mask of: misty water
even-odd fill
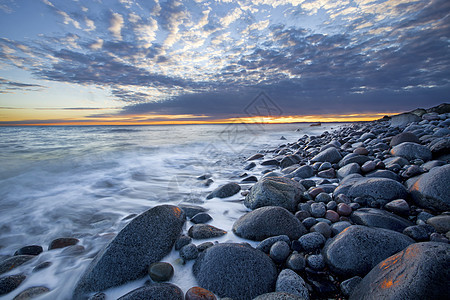
[[[70,299],[76,283],[95,255],[130,221],[132,216],[160,204],[194,204],[204,206],[213,219],[209,224],[228,231],[225,236],[209,240],[194,240],[195,245],[207,241],[244,241],[230,232],[234,221],[247,210],[240,200],[244,198],[239,194],[226,199],[205,199],[206,195],[221,184],[240,181],[239,175],[243,172],[245,158],[261,150],[273,148],[286,142],[294,142],[305,134],[316,135],[326,130],[337,128],[340,124],[327,124],[321,127],[311,127],[307,124],[286,124],[256,125],[231,124],[227,125],[127,126],[71,126],[49,127],[0,127],[0,260],[7,258],[20,248],[29,245],[42,245],[44,252],[29,262],[3,275],[23,273],[28,277],[17,289],[0,299],[11,299],[25,289],[34,286],[46,286],[52,291],[38,299]],[[178,252],[173,251],[162,260],[169,262],[175,267],[175,274],[171,281],[185,291],[196,284],[192,274],[192,262],[180,265]],[[85,251],[68,251],[64,249],[47,250],[49,243],[58,237],[76,237]],[[105,291],[109,299],[114,299],[144,284],[148,277]],[[204,174],[211,174],[214,181],[208,188],[197,177]],[[34,267],[45,261],[53,262],[51,266],[38,272],[32,272]],[[259,177],[266,167],[258,166],[248,174]],[[186,222],[184,232],[193,224]],[[279,140],[283,135],[288,141]]]

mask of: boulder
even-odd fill
[[[146,275],[149,265],[160,260],[170,252],[175,242],[179,236],[185,221],[185,213],[178,207],[170,205],[162,205],[151,208],[131,221],[126,227],[121,230],[114,240],[109,243],[103,250],[99,252],[81,277],[76,286],[73,295],[73,299],[83,299],[87,293],[104,290],[137,279]]]
[[[342,158],[342,156],[339,151],[335,148],[333,147],[331,147],[321,152],[315,156],[311,159],[311,162],[326,162],[335,163],[339,162]]]
[[[228,183],[226,184],[221,186],[212,191],[206,198],[211,199],[215,197],[221,198],[225,198],[229,197],[238,193],[241,189],[240,185],[236,183]]]
[[[337,176],[340,180],[341,179],[351,174],[357,173],[361,173],[361,169],[358,163],[350,163],[340,168],[337,172]]]
[[[382,261],[369,272],[362,280],[351,295],[349,300],[372,299],[400,299],[404,300],[425,299],[448,299],[449,293],[450,263],[450,244],[428,242],[412,244],[402,251]]]
[[[394,180],[386,178],[353,178],[345,182],[341,182],[342,187],[338,186],[333,194],[335,198],[338,194],[346,194],[349,198],[353,199],[357,197],[370,198],[376,200],[380,199],[390,201],[390,200],[401,199],[407,197],[408,195],[406,188],[400,183]]]
[[[262,252],[242,244],[224,243],[215,245],[202,252],[194,264],[193,269],[194,276],[201,287],[211,291],[220,297],[229,297],[235,300],[244,299],[251,299],[259,295],[270,292],[274,290],[277,277],[277,273],[276,266],[268,256]]]
[[[373,208],[362,208],[355,211],[351,214],[350,218],[355,224],[388,229],[400,232],[402,232],[406,227],[414,225],[406,219],[405,219],[387,211]]]
[[[390,122],[390,126],[393,127],[404,127],[408,124],[414,122],[419,122],[423,119],[418,116],[414,114],[410,113],[405,113],[397,115],[391,117]]]
[[[251,209],[255,209],[266,206],[278,206],[283,207],[293,212],[295,211],[302,195],[305,189],[302,185],[297,182],[287,178],[281,177],[269,177],[263,179],[255,184],[253,186],[249,193],[244,200],[244,205]]]
[[[344,230],[333,238],[328,240],[322,252],[326,262],[332,271],[339,275],[349,277],[357,275],[362,276],[366,274],[381,261],[402,250],[414,242],[412,239],[398,232],[379,228],[373,228],[357,225],[352,225]]]
[[[136,289],[117,299],[120,300],[158,300],[163,299],[180,300],[184,300],[184,294],[182,290],[178,287],[172,284],[168,283],[156,283],[145,286]]]
[[[398,134],[392,138],[390,142],[390,146],[393,147],[398,145],[404,142],[411,142],[415,143],[420,144],[420,140],[419,139],[414,133],[408,132],[404,132],[399,134]]]
[[[259,208],[240,217],[233,225],[232,231],[240,237],[252,240],[260,241],[270,237],[281,235],[286,235],[291,239],[297,239],[307,232],[307,231],[303,224],[291,213],[287,210],[281,207],[271,206],[268,206]]]
[[[194,239],[207,239],[211,238],[218,237],[225,235],[227,232],[211,225],[205,224],[196,224],[192,226],[191,226],[188,231],[188,235]]]
[[[402,157],[408,160],[421,159],[424,161],[428,161],[432,159],[432,153],[429,148],[419,144],[410,142],[404,142],[392,148],[390,152],[393,155],[397,156]]]
[[[305,300],[309,300],[309,293],[305,282],[302,277],[292,270],[288,269],[283,269],[278,276],[276,283],[276,292],[286,292],[300,297]]]

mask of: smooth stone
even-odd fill
[[[316,196],[315,199],[316,202],[320,202],[327,203],[332,200],[331,196],[328,193],[322,192]]]
[[[195,205],[181,204],[178,206],[185,212],[186,216],[186,217],[191,218],[197,214],[202,212],[206,212],[208,210],[200,206]]]
[[[404,142],[411,142],[415,143],[420,144],[420,140],[419,139],[414,133],[408,132],[403,132],[401,133],[396,135],[392,138],[390,142],[390,146],[393,147],[398,145]]]
[[[148,271],[148,266],[155,262],[159,261],[167,255],[171,250],[181,231],[185,221],[185,215],[183,210],[176,206],[168,205],[160,205],[152,208],[141,214],[135,218],[124,228],[119,233],[102,251],[100,251],[88,267],[76,285],[73,295],[73,299],[83,299],[87,293],[104,290],[144,276]]]
[[[449,239],[447,239],[447,237],[442,234],[440,234],[435,232],[430,235],[430,241],[434,242],[445,243],[445,244],[449,243]]]
[[[348,277],[357,275],[363,276],[369,272],[376,264],[390,256],[402,250],[414,242],[411,238],[395,231],[378,228],[373,228],[357,225],[351,225],[333,238],[327,241],[322,251],[325,259],[332,272],[334,272],[339,275]]]
[[[37,256],[31,255],[18,255],[6,259],[1,262],[0,263],[0,274],[3,274],[14,269],[19,266],[27,262],[36,257]]]
[[[315,181],[310,179],[303,179],[298,182],[305,187],[307,189],[312,188],[310,187],[315,187],[316,185]]]
[[[392,116],[390,120],[390,126],[393,127],[405,127],[410,123],[415,122],[419,122],[423,119],[422,118],[414,114],[410,113],[403,113],[401,114]]]
[[[438,233],[444,233],[444,234],[450,231],[450,215],[441,215],[433,217],[427,219],[426,223],[432,226],[433,226]]]
[[[321,152],[315,156],[311,159],[311,162],[325,162],[336,163],[340,161],[342,157],[342,156],[339,151],[335,148],[333,147],[331,147]]]
[[[388,170],[377,170],[370,172],[365,175],[368,178],[386,178],[401,182],[401,180],[400,176],[395,173],[395,172]]]
[[[329,178],[327,179],[335,178],[336,174],[335,170],[332,168],[318,172],[317,176],[323,178]]]
[[[26,246],[21,248],[14,253],[14,256],[21,255],[32,255],[36,256],[43,252],[43,248],[41,246],[37,245],[29,245],[31,246]]]
[[[448,137],[437,138],[430,142],[428,146],[434,158],[438,158],[449,153],[450,151],[450,137],[446,136]]]
[[[136,289],[117,299],[120,300],[159,300],[164,299],[179,300],[183,300],[184,296],[183,292],[180,288],[173,284],[167,283],[156,283],[144,286]]]
[[[401,167],[405,166],[405,165],[409,164],[409,161],[406,159],[402,157],[397,156],[391,157],[384,159],[383,162],[387,168],[390,165],[397,164]]]
[[[309,292],[306,286],[306,284],[302,277],[296,273],[292,270],[288,269],[284,269],[279,273],[276,283],[276,289],[275,287],[276,292],[284,292],[298,296],[305,300],[309,300]]]
[[[196,259],[198,256],[199,252],[195,244],[190,243],[190,244],[183,246],[180,250],[180,256],[186,261]]]
[[[366,148],[362,147],[359,147],[355,149],[354,148],[353,153],[360,155],[368,155],[369,153],[369,152]]]
[[[212,191],[206,198],[207,199],[211,199],[216,197],[219,198],[226,198],[234,195],[238,193],[241,189],[240,185],[236,183],[228,183],[226,184],[221,186]]]
[[[428,171],[435,167],[437,167],[445,165],[446,163],[445,161],[437,160],[434,160],[427,162],[422,165],[421,166],[424,171]]]
[[[266,166],[278,166],[279,164],[279,162],[275,159],[268,159],[270,160],[265,160],[261,162],[261,165]]]
[[[259,181],[258,180],[256,176],[249,176],[241,180],[242,183],[255,182]]]
[[[175,250],[179,250],[184,246],[192,242],[192,238],[188,236],[184,235],[182,235],[176,240],[175,245]]]
[[[307,211],[300,210],[295,213],[295,217],[299,219],[301,221],[302,221],[308,217],[310,217],[311,216],[309,212]]]
[[[381,228],[388,229],[396,231],[401,232],[407,227],[414,224],[408,220],[396,215],[383,210],[372,208],[361,208],[351,214],[350,218],[355,224]]]
[[[337,170],[337,177],[340,179],[342,179],[347,176],[351,174],[357,173],[361,173],[361,167],[356,163],[350,163],[346,165]]]
[[[326,206],[324,203],[318,202],[320,203],[312,203],[311,206],[311,215],[316,218],[322,217],[325,216],[326,212]]]
[[[74,245],[66,247],[61,251],[60,255],[63,256],[75,256],[80,255],[86,251],[85,247],[81,245]]]
[[[14,290],[26,279],[26,275],[12,275],[8,276],[2,277],[0,279],[0,296],[6,295]]]
[[[350,216],[351,212],[352,214],[352,209],[348,204],[344,203],[339,203],[337,206],[337,213],[341,216]]]
[[[331,235],[331,230],[330,225],[325,222],[321,221],[311,227],[310,230],[312,232],[318,232],[322,234],[325,238],[329,238]]]
[[[211,292],[210,291],[200,287],[192,287],[186,292],[185,296],[185,300],[215,300],[217,299],[215,295]]]
[[[223,235],[227,234],[227,232],[211,225],[205,224],[196,224],[192,226],[191,226],[188,231],[188,235],[194,239],[206,239],[223,236]]]
[[[201,212],[192,217],[190,221],[195,224],[201,224],[206,223],[212,220],[212,217],[208,214],[204,212]]]
[[[297,182],[287,178],[281,177],[268,177],[270,178],[265,178],[253,185],[253,186],[249,193],[244,200],[244,205],[252,210],[266,206],[278,206],[283,207],[293,212],[295,212],[302,195],[305,190],[303,186]]]
[[[50,292],[50,289],[46,287],[42,286],[37,286],[35,287],[31,287],[26,289],[13,298],[13,300],[27,300],[31,299],[36,298],[49,292]]]
[[[351,153],[347,155],[339,162],[338,166],[341,168],[349,164],[354,163],[359,164],[357,165],[362,166],[365,162],[370,161],[370,158],[367,156],[363,155],[359,155],[352,153]]]
[[[427,241],[429,238],[428,233],[424,226],[422,225],[416,225],[407,227],[403,230],[403,234],[404,234],[408,236],[417,241]]]
[[[351,295],[349,300],[370,299],[400,299],[404,300],[423,299],[444,299],[449,292],[450,264],[450,245],[439,243],[426,242],[424,243],[416,243],[411,245],[402,251],[382,261],[373,268],[362,280]]]
[[[326,238],[319,232],[312,232],[304,235],[299,238],[298,240],[303,250],[307,252],[312,252],[321,248],[325,244],[326,240]]]
[[[303,255],[302,255],[298,253],[293,253],[287,258],[286,262],[286,266],[290,269],[296,272],[300,272],[304,270],[306,265],[306,261]]]
[[[302,225],[303,224],[305,228],[309,230],[311,227],[317,223],[319,222],[314,218],[312,217],[308,217],[302,221]]]
[[[271,246],[270,250],[269,255],[275,263],[279,264],[284,262],[286,260],[290,253],[290,247],[287,242],[283,241],[277,241]]]
[[[51,266],[52,264],[52,262],[48,261],[47,261],[40,263],[40,264],[33,268],[33,272],[37,272],[47,268]]]
[[[350,181],[354,183],[349,185],[347,192],[346,189],[341,189],[337,188],[334,193],[334,197],[341,193],[346,194],[349,198],[353,199],[357,197],[367,197],[376,200],[380,199],[389,201],[397,199],[401,199],[406,198],[408,194],[404,186],[400,183],[394,180],[386,178],[361,178],[359,179],[355,178],[355,181]]]
[[[361,282],[362,278],[358,276],[354,276],[354,277],[348,279],[342,282],[341,282],[340,286],[341,292],[342,292],[344,296],[349,297],[358,285]]]
[[[67,237],[63,238],[58,238],[52,241],[49,246],[48,249],[49,250],[64,248],[70,246],[75,245],[79,243],[79,240],[75,238]]]
[[[260,153],[257,153],[253,155],[246,159],[248,161],[250,161],[260,159],[264,157],[264,155]]]
[[[327,210],[326,215],[325,213],[325,218],[329,220],[333,223],[338,222],[340,217],[338,213],[332,210]]]
[[[324,258],[321,254],[316,254],[318,255],[311,255],[307,256],[306,260],[307,264],[311,269],[316,270],[321,270],[325,268],[326,264]]]
[[[432,159],[432,153],[429,148],[426,147],[422,145],[410,142],[404,142],[392,148],[390,152],[393,155],[402,157],[408,160],[418,159],[422,159],[424,161],[428,161]]]
[[[295,155],[287,155],[281,160],[280,165],[281,168],[285,168],[296,164],[300,162],[301,158],[299,156]]]
[[[287,243],[291,242],[290,241],[289,237],[286,235],[278,235],[280,236],[275,236],[267,238],[262,241],[257,245],[256,249],[264,252],[265,253],[269,254],[272,245],[279,241],[283,241]]]
[[[174,270],[173,266],[169,263],[165,262],[158,262],[154,263],[149,266],[148,273],[151,279],[156,282],[161,282],[168,281],[172,278],[174,274]]]
[[[408,215],[409,213],[410,208],[408,203],[405,200],[401,199],[396,199],[398,200],[394,200],[388,203],[384,206],[385,209],[400,215]]]
[[[333,236],[338,234],[344,230],[346,228],[352,225],[350,222],[346,221],[340,221],[331,225],[331,231]]]
[[[429,172],[422,175],[417,179],[413,178],[408,181],[409,191],[413,199],[419,206],[438,211],[450,210],[450,194],[447,189],[450,185],[450,164],[442,166],[431,169]]]
[[[319,171],[320,171],[326,170],[332,168],[332,164],[329,162],[325,162],[321,164],[318,170]]]
[[[299,296],[288,293],[282,292],[270,292],[272,293],[267,293],[259,296],[253,299],[254,300],[305,300],[304,298]],[[231,300],[233,299],[229,299],[227,300]]]
[[[297,239],[308,231],[306,229],[303,225],[294,215],[284,208],[276,206],[268,206],[256,209],[240,217],[233,225],[232,231],[240,237],[252,240],[260,241],[273,236],[286,235],[291,239]]]
[[[376,163],[373,161],[368,161],[364,163],[360,168],[360,169],[363,173],[367,173],[372,171],[376,169]]]
[[[256,163],[254,162],[252,162],[248,164],[244,167],[244,170],[250,170],[256,166]]]
[[[337,202],[333,200],[329,202],[328,202],[326,206],[327,210],[331,210],[335,211],[337,207]]]
[[[200,286],[211,291],[220,297],[229,297],[235,300],[246,299],[251,299],[259,295],[273,291],[277,277],[277,271],[274,263],[267,255],[260,251],[241,244],[232,244],[224,243],[215,245],[200,254],[193,266],[193,272],[196,279]]]
[[[197,247],[198,251],[201,252],[202,252],[211,247],[215,244],[211,242],[206,242],[199,244]]]

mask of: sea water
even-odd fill
[[[228,182],[239,182],[246,158],[255,153],[276,147],[287,142],[294,142],[305,134],[316,135],[339,126],[339,124],[327,124],[321,127],[311,127],[307,124],[227,124],[223,125],[109,126],[4,127],[0,127],[0,260],[6,258],[25,245],[42,245],[44,252],[31,261],[1,276],[23,273],[28,277],[17,289],[0,299],[10,299],[27,288],[34,286],[46,286],[52,291],[38,299],[70,299],[76,283],[95,255],[137,214],[157,205],[166,204],[195,204],[206,208],[213,219],[209,224],[227,231],[225,236],[208,240],[193,240],[196,245],[206,241],[219,242],[244,242],[231,232],[232,225],[240,216],[248,211],[242,203],[243,198],[239,193],[226,199],[216,199],[206,200],[206,195],[219,186]],[[192,261],[181,265],[178,252],[173,251],[162,260],[169,262],[175,267],[175,274],[171,281],[185,292],[196,283],[192,273]],[[47,250],[49,243],[58,237],[74,237],[79,239],[83,251],[68,251],[64,249]],[[105,291],[109,299],[115,299],[144,284],[150,278],[145,278]],[[259,178],[267,167],[258,164],[257,168],[246,172]],[[31,272],[35,266],[46,261],[52,262],[51,266],[38,272]],[[196,178],[209,173],[213,182],[209,187]],[[193,224],[186,222],[184,232]],[[280,140],[283,135],[287,140]],[[243,184],[244,189],[250,186]]]

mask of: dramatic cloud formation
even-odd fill
[[[42,90],[45,82],[55,82],[107,89],[110,95],[124,107],[115,115],[178,115],[201,116],[207,119],[222,119],[246,116],[245,108],[262,90],[280,107],[283,115],[337,114],[373,112],[395,112],[418,107],[428,107],[448,100],[450,92],[450,2],[446,0],[417,1],[411,0],[364,0],[334,1],[330,0],[236,1],[133,1],[129,0],[109,1],[107,6],[98,1],[57,1],[42,0],[33,4],[36,10],[50,16],[35,35],[24,37],[8,27],[2,26],[0,42],[0,68],[7,66],[25,71],[36,80],[42,80],[42,85],[18,86],[3,73],[0,82],[2,97],[16,88]],[[22,19],[25,2],[9,0],[0,5],[0,14],[18,22],[28,22]],[[55,31],[54,22],[58,23],[59,29]],[[8,106],[5,99],[0,106]]]

